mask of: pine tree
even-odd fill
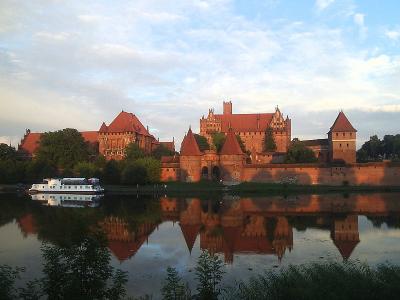
[[[265,140],[265,151],[270,152],[276,151],[276,147],[277,148],[273,134],[273,131],[271,127],[268,127],[266,131]]]

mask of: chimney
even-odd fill
[[[231,101],[227,102],[224,101],[223,104],[223,113],[224,115],[227,114],[231,115],[232,113],[232,103]]]

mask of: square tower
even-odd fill
[[[347,118],[342,110],[338,115],[328,134],[329,145],[330,159],[331,162],[343,162],[349,164],[356,162],[356,135],[357,131],[352,125]]]

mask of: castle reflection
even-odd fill
[[[264,197],[243,198],[226,196],[218,200],[201,200],[197,198],[187,198],[181,199],[164,197],[152,202],[153,206],[142,209],[140,213],[125,203],[134,203],[135,199],[127,199],[116,205],[123,206],[123,208],[106,209],[104,203],[93,210],[102,211],[100,220],[96,221],[106,234],[109,248],[116,258],[122,262],[134,256],[160,224],[167,222],[178,223],[188,249],[190,253],[199,237],[200,248],[223,255],[226,263],[233,263],[235,254],[256,254],[275,255],[280,262],[286,254],[294,249],[293,236],[294,230],[303,231],[309,228],[316,228],[329,231],[332,242],[336,247],[344,260],[350,258],[354,250],[360,242],[358,216],[367,216],[373,223],[384,222],[391,226],[400,227],[400,204],[397,194],[367,194],[345,196],[339,195],[300,195],[289,197]],[[36,233],[35,219],[29,212],[18,219],[18,223],[24,235]],[[143,206],[148,204],[144,201]]]

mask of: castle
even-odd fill
[[[179,180],[189,182],[196,182],[202,179],[238,182],[243,181],[259,181],[263,179],[266,168],[272,169],[278,169],[284,171],[293,166],[286,165],[280,165],[291,143],[291,121],[288,117],[284,118],[278,107],[271,113],[243,114],[234,114],[232,110],[232,102],[223,102],[223,114],[215,114],[213,109],[210,109],[207,118],[203,116],[200,120],[200,135],[204,136],[211,145],[213,134],[222,133],[226,136],[224,144],[219,152],[214,148],[207,150],[201,151],[194,135],[190,127],[182,142],[180,156],[164,157],[162,161],[162,181]],[[345,165],[354,164],[356,160],[356,130],[341,110],[330,128],[327,139],[308,140],[304,141],[304,145],[313,151],[318,160],[318,168],[337,163]],[[276,150],[269,153],[265,147],[267,138],[273,139],[276,145]],[[243,142],[246,149],[242,149],[239,143],[239,137]],[[311,179],[311,183],[317,183],[319,178]],[[268,130],[273,134],[268,136]],[[310,165],[315,168],[315,164]]]
[[[122,110],[108,126],[103,122],[99,130],[97,131],[86,131],[80,132],[85,141],[91,144],[98,149],[99,153],[104,156],[107,160],[122,160],[125,156],[125,149],[129,143],[135,143],[146,153],[150,153],[161,145],[173,152],[175,151],[174,141],[170,142],[161,142],[152,135],[150,133],[148,127],[146,129],[136,115],[123,111]],[[18,148],[24,152],[29,157],[34,157],[39,144],[42,133],[33,133],[28,128]]]

